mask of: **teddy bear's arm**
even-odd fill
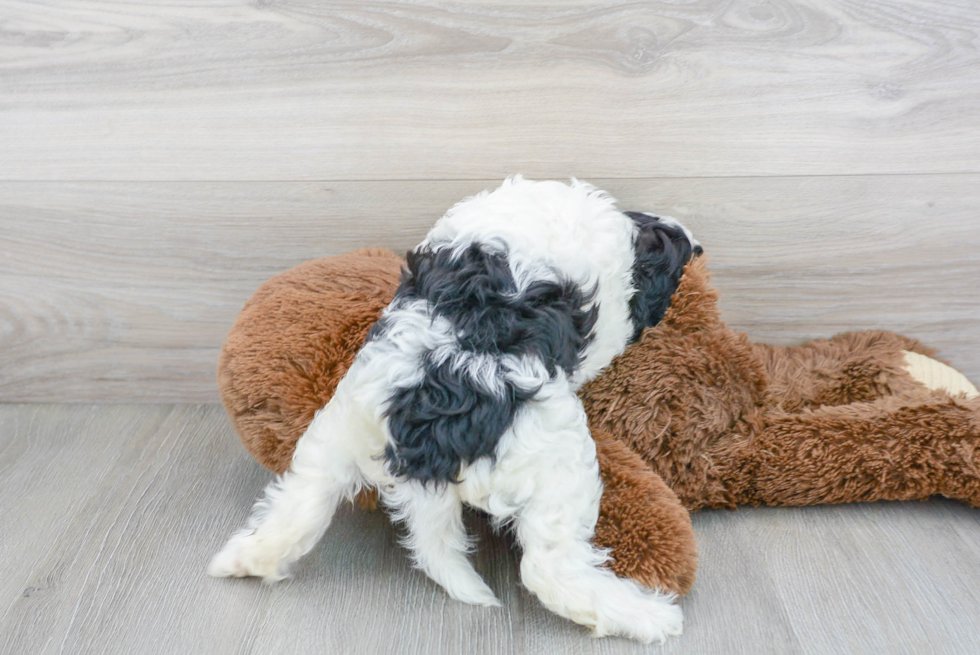
[[[971,399],[953,398],[940,392],[924,392],[916,399],[892,397],[870,402],[808,410],[795,414],[774,411],[762,432],[718,459],[726,462],[732,490],[737,503],[798,506],[828,503],[923,499],[939,494],[980,507],[980,396]]]

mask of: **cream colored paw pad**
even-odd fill
[[[969,399],[980,395],[980,391],[961,373],[952,367],[921,354],[909,351],[904,351],[905,361],[904,369],[916,380],[931,390],[943,390],[952,395],[964,394]]]

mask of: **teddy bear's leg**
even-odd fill
[[[939,494],[980,507],[980,398],[966,399],[924,394],[918,401],[899,397],[793,414],[782,413],[771,416],[764,432],[726,453],[715,453],[716,461],[727,461],[726,474],[737,502],[751,504],[794,505],[885,500],[923,499]]]
[[[787,347],[757,344],[752,347],[763,361],[769,378],[768,394],[778,399],[782,408],[790,412],[830,405],[838,406],[858,402],[869,402],[886,397],[914,393],[921,390],[921,385],[908,373],[908,353],[924,357],[931,356],[934,352],[913,339],[887,331],[872,330],[839,334],[829,339],[816,340],[799,346]]]
[[[697,545],[689,513],[675,494],[642,458],[625,444],[604,431],[593,430],[603,486],[599,517],[593,542],[599,549],[609,549],[612,559],[607,564],[617,575],[629,578],[646,586],[685,595],[694,583],[697,566]]]
[[[466,555],[471,546],[462,519],[462,503],[453,485],[426,487],[414,481],[396,482],[382,490],[382,496],[386,505],[393,509],[393,518],[405,521],[409,533],[403,544],[412,552],[415,564],[444,589],[454,599],[471,604],[490,606],[501,605],[493,593],[473,567]]]
[[[520,566],[522,581],[549,609],[578,623],[592,628],[597,636],[616,635],[627,636],[644,642],[659,641],[682,632],[682,611],[673,603],[674,595],[643,588],[630,580],[619,578],[604,565],[608,557],[590,542],[596,526],[602,489],[594,446],[580,400],[570,392],[539,400],[519,416],[514,425],[514,446],[502,456],[494,471],[494,494],[503,493],[498,497],[491,495],[486,507],[498,519],[513,518],[523,554]],[[516,514],[509,516],[494,509],[516,505]]]
[[[315,418],[297,444],[290,469],[267,486],[263,496],[254,506],[246,527],[231,537],[224,547],[213,557],[207,572],[214,577],[258,576],[271,583],[287,577],[289,566],[312,549],[328,527],[341,499],[352,496],[360,486],[361,476],[344,442],[351,430],[345,407],[334,398]]]

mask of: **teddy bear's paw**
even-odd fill
[[[284,579],[288,575],[287,562],[283,556],[283,548],[278,547],[277,540],[265,535],[261,535],[254,530],[244,530],[232,536],[226,544],[212,559],[207,570],[208,574],[214,577],[245,577],[250,576],[261,577],[265,583],[272,583]]]
[[[980,391],[962,373],[946,364],[921,354],[910,351],[902,351],[905,359],[904,368],[912,378],[930,390],[942,390],[953,396],[961,396],[968,399],[980,396]]]
[[[650,592],[640,599],[635,599],[627,605],[619,606],[609,606],[599,609],[593,635],[600,637],[615,635],[631,638],[644,643],[658,642],[663,643],[668,637],[681,635],[683,630],[683,613],[680,607],[672,602],[673,596]]]

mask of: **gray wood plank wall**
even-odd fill
[[[678,3],[548,2],[227,2],[203,5],[0,0],[0,386],[0,401],[215,401],[214,366],[219,346],[243,302],[262,280],[303,260],[372,244],[406,250],[451,203],[516,171],[539,177],[583,177],[611,190],[625,206],[674,214],[690,224],[708,248],[728,321],[757,339],[788,344],[845,330],[882,327],[920,337],[973,379],[980,378],[980,53],[980,6],[969,0],[927,3],[904,0],[811,2],[795,0]]]

